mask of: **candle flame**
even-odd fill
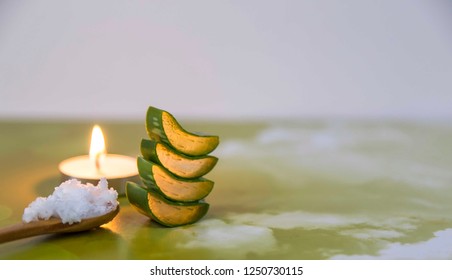
[[[101,162],[103,158],[104,158],[106,153],[105,142],[103,134],[101,128],[97,125],[96,124],[93,128],[92,133],[90,149],[89,154],[91,160],[95,165],[97,170],[100,170],[101,166]]]

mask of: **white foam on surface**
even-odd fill
[[[211,249],[221,249],[221,253],[223,257],[225,253],[233,257],[242,258],[251,253],[258,254],[262,254],[276,249],[277,242],[271,229],[264,227],[241,224],[231,224],[218,219],[210,219],[199,222],[195,226],[181,230],[190,240],[188,242],[179,245],[180,247],[194,249],[198,248]]]
[[[419,189],[449,189],[452,183],[451,160],[443,156],[445,152],[442,145],[431,145],[446,136],[445,132],[431,128],[428,133],[422,133],[417,129],[396,125],[374,125],[366,126],[350,123],[343,123],[325,122],[320,125],[312,127],[301,125],[296,126],[282,123],[276,124],[271,124],[257,133],[254,138],[245,140],[241,139],[228,139],[222,142],[217,151],[223,161],[234,160],[238,158],[248,166],[271,175],[278,179],[283,178],[291,178],[301,170],[308,172],[322,173],[322,176],[341,183],[360,184],[377,180],[387,180],[395,184],[400,184]],[[267,168],[272,164],[279,168]]]
[[[353,260],[362,259],[386,259],[384,260],[393,259],[417,259],[421,260],[428,259],[452,259],[452,230],[451,228],[439,231],[434,233],[434,237],[428,240],[412,244],[396,242],[397,243],[390,243],[381,250],[375,255],[337,255],[331,258],[333,259],[349,259]]]
[[[285,212],[272,214],[264,213],[250,213],[232,214],[227,217],[236,223],[252,225],[277,229],[294,229],[298,228],[313,229],[321,229],[342,227],[366,222],[365,219],[358,217],[352,217],[330,214],[322,214],[299,211],[294,211],[290,212]]]

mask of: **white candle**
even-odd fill
[[[102,133],[99,127],[95,126],[93,130],[89,155],[84,155],[66,159],[59,164],[59,169],[62,175],[62,181],[73,178],[74,178],[86,183],[87,182],[97,185],[97,182],[103,177],[107,179],[110,187],[113,187],[120,194],[124,194],[125,183],[128,181],[135,181],[139,180],[136,162],[135,158],[123,155],[113,154],[106,154],[105,143]]]

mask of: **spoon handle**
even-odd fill
[[[58,225],[61,224],[61,220],[52,218],[48,220],[40,220],[35,222],[25,223],[20,223],[8,226],[0,229],[0,243],[12,241],[20,239],[39,235],[51,233],[58,229]]]
[[[0,230],[0,244],[6,242],[20,239],[44,234],[77,232],[86,231],[98,227],[111,221],[119,213],[120,209],[119,204],[115,210],[109,212],[103,215],[90,218],[83,219],[79,222],[71,224],[63,223],[61,219],[53,217],[47,220],[40,220],[27,223],[20,223],[2,228]]]

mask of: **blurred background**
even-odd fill
[[[0,0],[0,118],[142,120],[149,105],[163,108],[180,117],[198,119],[325,118],[417,119],[451,120],[452,113],[452,2],[446,0],[428,1],[286,1],[251,0],[247,1],[139,1],[99,0],[60,1],[56,0],[33,1]]]

